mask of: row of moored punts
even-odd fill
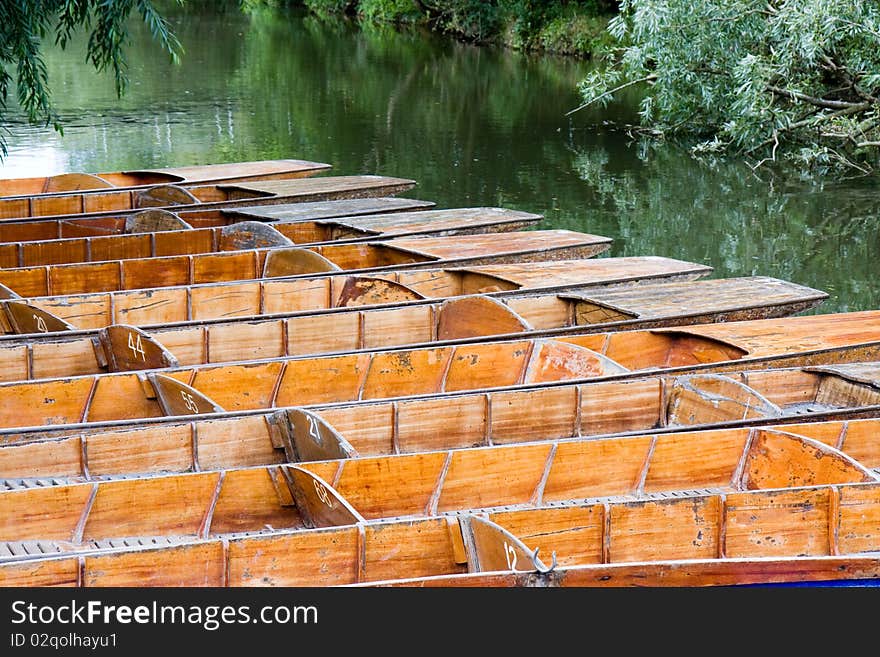
[[[609,257],[612,238],[578,231],[544,229],[540,215],[502,207],[438,208],[434,202],[401,197],[417,185],[413,180],[374,175],[333,175],[323,162],[280,160],[0,180],[0,586],[314,586],[353,587],[696,586],[880,583],[880,310],[821,314],[826,292],[767,276],[716,278],[710,266],[653,255]]]

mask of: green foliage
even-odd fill
[[[576,55],[588,57],[608,49],[612,43],[607,31],[608,17],[572,12],[571,14],[558,17],[548,22],[534,37],[531,45],[532,49],[569,55]]]
[[[87,59],[99,73],[109,69],[113,73],[117,95],[123,95],[128,82],[125,48],[128,37],[127,23],[133,12],[137,12],[153,37],[176,63],[182,51],[180,44],[171,32],[165,19],[158,13],[149,0],[34,0],[30,2],[8,1],[0,2],[0,124],[8,110],[11,87],[15,84],[17,101],[31,123],[45,122],[61,132],[62,126],[52,107],[48,75],[42,50],[44,40],[50,36],[62,50],[67,47],[75,33],[81,28],[88,30]],[[0,134],[0,154],[7,155],[7,145],[4,136]]]
[[[365,21],[423,24],[437,31],[453,35],[463,40],[480,43],[496,43],[524,50],[542,50],[587,56],[606,38],[604,29],[607,18],[616,11],[617,0],[355,0],[348,2],[339,0],[305,0],[306,8],[323,17],[330,13],[355,13]]]
[[[612,65],[585,78],[580,85],[585,105],[606,103],[616,92],[639,84],[644,90],[640,115],[641,128],[652,135],[677,138],[691,145],[694,152],[735,154],[756,159],[761,164],[782,158],[825,171],[845,164],[867,172],[877,165],[880,133],[880,3],[872,0],[698,0],[685,3],[675,0],[622,0],[619,14],[609,24],[609,31],[619,47]]]
[[[357,14],[370,21],[404,23],[418,21],[422,14],[413,0],[360,0],[358,3]]]
[[[428,10],[434,25],[440,31],[456,35],[461,38],[469,41],[480,42],[489,41],[498,34],[501,28],[501,18],[498,3],[478,0],[453,0],[449,2],[421,2],[422,6]]]
[[[304,5],[311,11],[317,14],[322,15],[330,13],[346,13],[352,10],[355,4],[355,0],[304,0]]]

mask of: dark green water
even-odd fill
[[[429,35],[324,22],[281,11],[202,13],[191,11],[173,18],[173,27],[186,50],[181,66],[173,68],[147,37],[137,32],[129,50],[132,84],[122,100],[116,98],[110,76],[98,76],[84,62],[83,49],[51,53],[48,62],[55,103],[66,125],[64,136],[19,122],[11,125],[10,154],[0,170],[0,176],[33,175],[75,170],[92,171],[292,157],[331,163],[335,174],[382,174],[416,179],[418,186],[406,196],[435,201],[439,207],[500,206],[540,213],[547,217],[541,227],[565,228],[610,236],[616,241],[609,255],[662,255],[712,265],[718,276],[771,275],[825,290],[832,296],[818,310],[828,312],[880,308],[878,220],[880,213],[877,178],[814,183],[783,179],[761,180],[743,162],[709,167],[670,147],[645,154],[612,124],[633,118],[630,105],[620,104],[563,116],[580,102],[575,86],[589,69],[590,63],[477,48]]]

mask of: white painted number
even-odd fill
[[[194,413],[197,413],[199,409],[197,404],[191,394],[181,389],[180,393],[186,407],[186,408]]]
[[[136,359],[138,354],[140,354],[143,361],[145,361],[145,351],[142,344],[141,336],[137,334],[135,342],[135,334],[130,332],[128,335],[128,346],[133,352]]]
[[[510,545],[505,540],[504,545],[506,558],[509,569],[514,570],[516,569],[517,557],[514,547]]]
[[[320,444],[322,441],[320,436],[318,430],[317,424],[315,418],[311,416],[307,416],[309,421],[309,435],[314,439],[316,443]]]
[[[333,508],[333,504],[328,492],[324,486],[319,482],[317,480],[313,480],[314,487],[319,498],[328,508]]]
[[[36,327],[39,332],[48,332],[48,328],[44,319],[44,318],[34,314],[33,317],[36,323]]]

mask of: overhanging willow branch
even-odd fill
[[[871,107],[871,103],[865,101],[858,103],[848,101],[834,100],[830,100],[808,95],[803,93],[774,86],[768,86],[767,90],[777,95],[781,96],[829,109],[852,109],[855,111],[859,111],[867,109]]]
[[[576,108],[566,112],[564,116],[568,116],[587,107],[601,99],[607,96],[609,96],[621,90],[640,83],[653,81],[657,79],[657,74],[652,74],[641,78],[624,83],[593,98],[592,99]]]

